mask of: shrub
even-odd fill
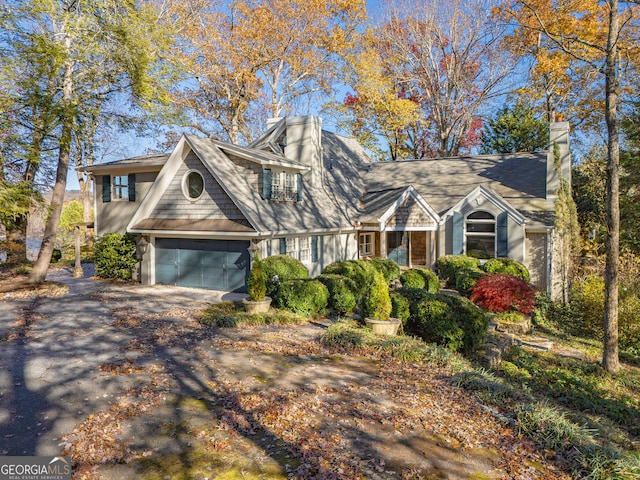
[[[529,283],[530,275],[528,270],[525,266],[518,262],[509,258],[494,258],[489,260],[481,267],[484,272],[491,273],[496,273],[514,275]]]
[[[385,278],[388,283],[394,281],[400,277],[400,268],[397,262],[393,261],[395,260],[380,258],[374,258],[369,261],[375,269],[383,274]]]
[[[61,260],[62,256],[62,252],[61,249],[57,248],[54,248],[52,253],[51,260],[54,263],[56,263]]]
[[[261,266],[267,277],[267,283],[266,296],[274,297],[281,282],[296,279],[303,279],[309,277],[309,273],[305,266],[299,261],[286,255],[278,255],[268,257],[261,261]]]
[[[570,292],[570,299],[571,305],[578,311],[580,322],[579,334],[591,336],[600,336],[602,333],[602,321],[604,313],[604,291],[605,287],[604,280],[600,276],[592,275],[587,277],[582,281],[577,281],[573,283]]]
[[[358,297],[360,297],[371,284],[373,280],[374,276],[377,271],[371,262],[362,260],[346,260],[344,261],[334,262],[326,267],[322,272],[324,274],[336,274],[345,276],[351,279],[356,284]]]
[[[425,289],[430,293],[439,293],[440,289],[440,282],[438,276],[432,270],[424,268],[416,268],[415,270],[424,278],[425,282]]]
[[[467,269],[478,270],[480,265],[480,260],[474,257],[470,257],[465,255],[446,255],[438,258],[436,262],[436,269],[439,277],[445,281],[448,286],[455,286],[455,281],[456,273],[461,270]]]
[[[274,300],[276,306],[300,315],[309,316],[313,316],[324,311],[328,305],[329,293],[327,287],[318,280],[302,279],[288,280],[281,283],[275,295]]]
[[[410,316],[410,307],[409,300],[404,296],[396,291],[391,293],[390,292],[391,306],[392,304],[391,314],[390,314],[392,318],[399,318],[404,326]]]
[[[483,308],[495,312],[501,312],[513,310],[528,314],[533,311],[535,304],[535,292],[533,288],[521,279],[512,275],[496,274],[489,274],[481,277],[473,288],[470,299]]]
[[[317,277],[317,280],[323,283],[327,288],[329,293],[328,306],[334,310],[339,314],[345,314],[353,311],[357,303],[356,293],[357,289],[355,283],[349,278],[343,275],[331,274],[323,274]]]
[[[419,272],[414,269],[410,269],[403,272],[400,277],[400,281],[403,287],[408,288],[417,288],[424,289],[426,285],[425,279]]]
[[[256,314],[247,314],[239,304],[230,301],[226,301],[209,306],[201,313],[197,319],[200,323],[207,326],[228,327],[271,325],[276,325],[299,324],[307,322],[308,318],[297,315],[287,311],[275,309],[271,309],[267,312]]]
[[[424,340],[442,345],[454,351],[470,352],[478,348],[482,343],[486,334],[488,325],[487,319],[483,311],[466,298],[440,294],[431,294],[425,293],[422,300],[411,310],[414,310],[407,324],[406,332],[419,336]]]
[[[95,267],[96,275],[103,278],[121,279],[126,280],[131,279],[135,268],[137,264],[136,253],[136,246],[133,236],[129,234],[124,234],[110,233],[98,238],[95,243]]]
[[[267,276],[262,267],[257,253],[256,251],[247,284],[247,290],[251,300],[254,301],[261,301],[265,299],[266,293]]]
[[[455,279],[455,289],[463,295],[469,295],[470,292],[476,284],[479,279],[483,276],[483,272],[478,269],[462,269],[456,272]]]
[[[362,298],[360,305],[360,314],[362,318],[371,318],[375,320],[386,320],[390,318],[392,306],[387,283],[383,275],[379,272],[375,272],[374,277],[369,289],[365,293]]]

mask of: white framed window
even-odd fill
[[[204,192],[205,183],[204,182],[204,178],[201,173],[195,170],[189,170],[183,177],[182,185],[182,189],[183,193],[187,199],[194,201],[200,198]]]
[[[466,255],[482,259],[494,258],[496,255],[496,221],[495,216],[488,212],[484,211],[477,211],[468,215],[465,222],[465,251]]]
[[[295,237],[288,237],[290,238],[286,238],[286,255],[287,255],[293,258],[298,258],[297,243],[297,238]]]
[[[112,176],[113,194],[113,200],[129,200],[129,180],[127,174],[122,176]]]
[[[359,253],[360,257],[366,257],[374,255],[374,233],[360,233],[359,238]]]
[[[283,171],[271,171],[271,188],[270,197],[273,200],[288,201],[298,201],[298,178],[297,174]]]
[[[299,237],[299,260],[302,262],[307,262],[311,261],[311,237]]]

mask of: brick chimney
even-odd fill
[[[558,174],[555,167],[554,145],[558,145],[560,157],[561,173],[564,179],[571,185],[571,159],[569,137],[569,133],[570,129],[569,122],[555,122],[550,124],[550,144],[548,149],[547,164],[547,172],[546,195],[547,199],[557,198],[557,191],[560,185]]]

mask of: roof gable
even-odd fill
[[[521,225],[526,224],[526,218],[514,208],[504,199],[494,192],[482,186],[478,186],[464,198],[455,205],[447,212],[443,215],[443,219],[454,214],[454,212],[459,212],[465,209],[465,206],[469,206],[474,210],[478,210],[486,202],[492,204],[500,210],[505,212],[516,222]]]
[[[439,216],[417,191],[413,186],[409,185],[407,187],[376,192],[368,192],[364,195],[363,202],[363,214],[360,219],[361,223],[379,223],[380,228],[384,228],[392,217],[397,214],[399,210],[411,199],[425,213],[433,225],[437,225],[440,220]]]

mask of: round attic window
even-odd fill
[[[199,172],[195,171],[191,171],[186,174],[183,186],[183,190],[186,196],[191,200],[197,200],[202,194],[204,190],[204,178]]]

